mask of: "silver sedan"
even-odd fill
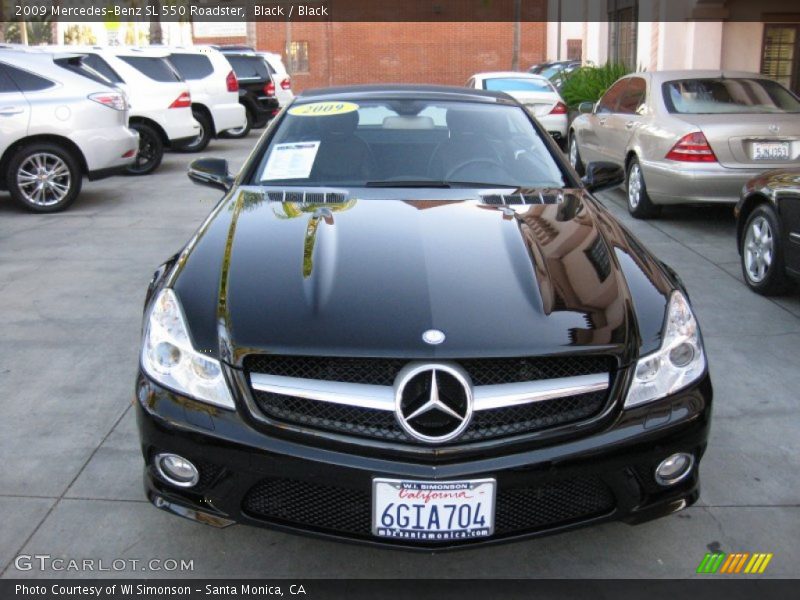
[[[631,215],[640,218],[655,217],[663,204],[719,202],[735,203],[744,184],[753,177],[768,169],[800,166],[800,100],[778,83],[756,73],[689,70],[631,74],[616,81],[596,104],[583,103],[569,130],[569,159],[581,174],[585,163],[598,160],[611,161],[625,167],[628,206]]]

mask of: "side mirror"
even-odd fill
[[[590,162],[586,167],[586,173],[581,181],[590,192],[596,192],[616,187],[624,182],[625,178],[625,173],[622,167],[610,162],[598,161]]]
[[[587,101],[580,103],[578,107],[579,113],[584,114],[591,114],[594,110],[594,103]]]
[[[189,179],[196,184],[203,185],[227,191],[231,189],[235,178],[229,173],[227,160],[218,158],[200,158],[191,162],[189,167],[188,174]]]

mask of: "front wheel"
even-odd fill
[[[142,123],[131,123],[130,128],[138,132],[139,136],[139,146],[137,154],[133,163],[126,168],[126,173],[130,175],[145,175],[151,173],[157,169],[163,158],[164,150],[163,143],[160,136],[156,130],[149,125]]]
[[[35,143],[18,148],[9,162],[6,177],[6,183],[13,200],[31,212],[42,213],[51,213],[63,210],[73,202],[80,191],[82,183],[82,174],[79,162],[74,155],[59,145],[48,143]]]
[[[742,271],[746,284],[755,292],[765,296],[776,295],[786,292],[791,287],[790,282],[785,272],[783,250],[780,244],[780,228],[777,216],[771,205],[767,204],[761,204],[749,216],[743,229],[740,242]]]
[[[642,171],[637,159],[635,158],[630,161],[627,173],[627,180],[626,184],[627,192],[627,204],[629,213],[634,217],[640,219],[646,219],[658,216],[660,212],[660,206],[653,204],[648,195]]]

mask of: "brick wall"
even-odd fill
[[[294,91],[331,85],[365,83],[422,83],[463,85],[471,74],[481,71],[509,70],[512,64],[513,24],[508,22],[461,22],[443,23],[383,22],[375,23],[353,22],[328,22],[312,23],[292,22],[291,27],[291,40],[308,42],[309,73],[293,73],[293,87]],[[533,64],[544,60],[546,53],[546,22],[523,22],[520,27],[520,68],[524,70]],[[288,65],[285,54],[287,23],[259,22],[256,27],[256,44],[258,49],[281,54]],[[196,38],[195,43],[246,43],[245,38]]]

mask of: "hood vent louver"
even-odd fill
[[[268,191],[267,196],[270,201],[281,202],[290,202],[306,204],[328,204],[343,203],[347,201],[347,195],[343,193],[339,192],[309,191],[287,191]]]
[[[487,205],[502,206],[525,205],[552,205],[564,203],[564,194],[560,192],[538,192],[522,190],[512,194],[489,194],[481,196],[481,202]]]

